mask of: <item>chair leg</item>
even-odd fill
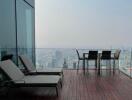
[[[102,74],[102,60],[100,60],[100,71]]]
[[[113,75],[115,72],[115,58],[113,61]]]
[[[111,60],[107,61],[109,62],[110,72],[111,70]]]
[[[111,58],[110,60],[110,69],[111,67]]]
[[[109,61],[110,71],[110,75],[111,73],[111,69],[112,71],[111,64],[111,58]]]
[[[118,60],[118,70],[120,74],[119,63],[119,58]]]
[[[58,87],[56,85],[55,89],[56,87],[56,94],[58,98]]]
[[[101,72],[101,60],[102,62],[101,58],[100,61],[98,58],[98,72],[97,72],[99,76]]]
[[[97,71],[97,60],[95,60],[95,65]]]
[[[79,67],[79,63],[80,61],[78,59],[78,65],[77,72],[78,74]]]
[[[104,60],[106,65],[106,69],[108,65],[108,64],[107,60]]]
[[[89,69],[89,61],[87,59],[87,72]]]

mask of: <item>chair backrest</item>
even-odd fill
[[[26,56],[25,55],[21,55],[19,56],[20,60],[24,66],[25,68],[28,72],[35,71],[36,69],[34,65],[30,59]]]
[[[98,51],[89,51],[88,58],[89,59],[91,59],[96,60],[98,57]]]
[[[111,51],[102,51],[102,54],[101,59],[107,59],[105,60],[110,59],[111,59]]]
[[[116,50],[114,56],[115,59],[119,59],[120,54],[121,50]]]
[[[24,75],[18,67],[10,60],[7,60],[0,62],[0,67],[3,72],[12,80],[15,82],[16,80],[20,80],[24,78]]]
[[[77,54],[78,58],[79,60],[80,58],[80,56],[78,50],[76,49]]]

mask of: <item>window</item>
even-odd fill
[[[29,57],[34,61],[34,40],[35,42],[34,37],[34,33],[33,35],[34,31],[34,8],[33,8],[28,4],[24,1],[22,0],[16,0],[17,14],[17,43],[18,51],[18,55],[25,54]]]

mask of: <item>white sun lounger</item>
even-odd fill
[[[60,80],[60,76],[56,75],[27,75],[25,76],[17,66],[10,60],[8,60],[0,62],[0,69],[10,78],[10,82],[13,83],[14,88],[15,87],[54,87],[56,88],[56,92],[58,96],[58,83],[59,85],[61,78]]]
[[[27,70],[29,74],[40,74],[53,75],[62,75],[63,77],[63,72],[62,68],[50,68],[36,69],[36,68],[30,59],[24,55],[20,55],[19,57],[26,70]]]

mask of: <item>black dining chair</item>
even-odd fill
[[[89,65],[89,61],[91,60],[95,60],[95,66],[97,70],[97,61],[98,55],[98,51],[89,51],[87,60],[88,64],[87,71],[89,68],[88,69]]]
[[[78,55],[78,60],[77,71],[77,73],[79,69],[79,65],[81,60],[83,61],[85,58],[80,56],[80,55],[77,49],[76,48],[77,57]]]
[[[106,65],[108,65],[107,61],[109,61],[109,65],[111,69],[111,58],[112,60],[111,55],[111,51],[102,51],[102,54],[100,58],[101,63],[103,60],[106,61]],[[102,68],[102,63],[101,66]]]

